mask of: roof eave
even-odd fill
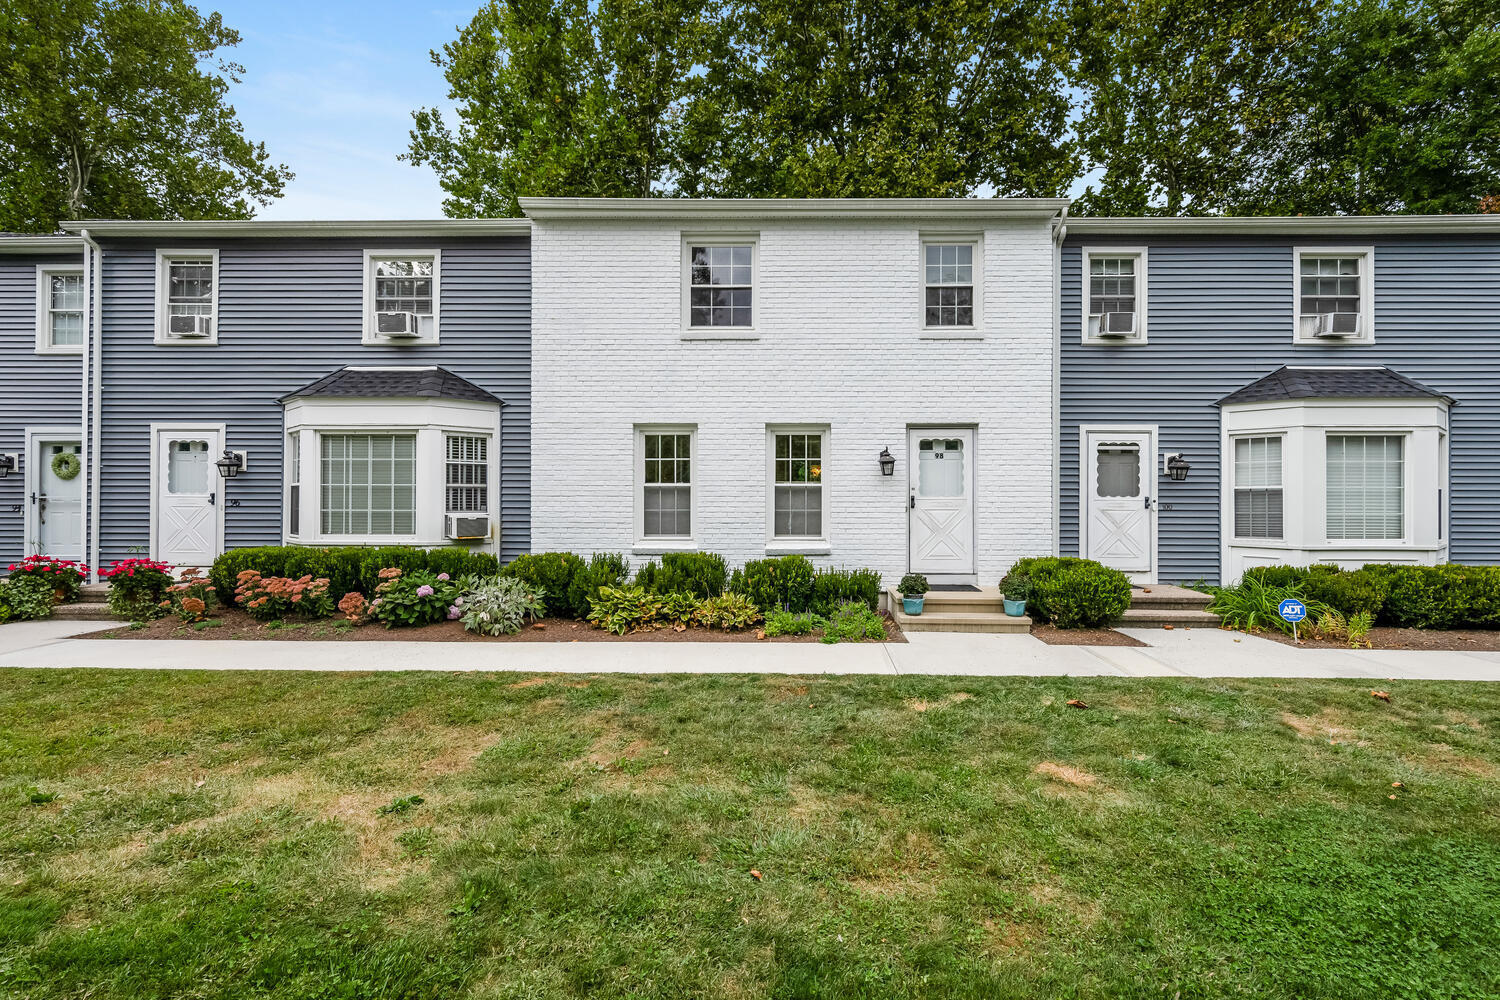
[[[0,237],[0,253],[9,254],[36,254],[70,252],[82,252],[83,246],[81,238],[74,236],[52,235],[40,235],[36,236],[14,236]]]
[[[656,220],[682,222],[750,221],[769,218],[794,219],[864,218],[869,219],[930,219],[950,221],[969,221],[991,219],[1047,219],[1059,214],[1070,202],[1065,198],[911,198],[789,199],[773,198],[721,199],[637,198],[558,198],[520,198],[520,205],[529,218],[540,220],[588,219],[593,220]]]
[[[1248,235],[1330,235],[1339,236],[1436,233],[1481,233],[1500,234],[1500,214],[1475,215],[1335,216],[1213,217],[1093,217],[1069,215],[1069,236],[1204,235],[1225,234]]]
[[[68,232],[88,231],[92,236],[178,239],[282,237],[399,237],[512,235],[529,233],[531,222],[524,218],[492,218],[488,219],[392,220],[83,220],[63,224]]]

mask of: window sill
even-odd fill
[[[981,341],[985,339],[984,332],[976,329],[952,328],[923,328],[918,332],[919,339],[930,340]]]
[[[1299,335],[1294,335],[1293,342],[1294,346],[1332,347],[1337,348],[1374,346],[1375,342],[1373,337],[1348,338],[1338,337],[1306,337]]]
[[[790,541],[768,543],[765,548],[765,554],[769,557],[792,555],[825,556],[831,554],[831,545],[825,541],[809,540],[797,542]]]
[[[695,329],[688,329],[681,332],[681,340],[686,341],[752,341],[760,339],[760,334],[753,329],[723,330]]]
[[[434,347],[439,346],[439,340],[435,338],[403,338],[367,337],[361,339],[361,346],[374,347],[404,348],[417,347]]]
[[[1143,347],[1149,343],[1144,339],[1124,338],[1084,338],[1081,342],[1082,346],[1089,347]]]
[[[632,554],[645,556],[679,552],[691,552],[700,550],[697,543],[691,540],[684,539],[679,541],[667,540],[647,540],[639,541],[632,546]]]
[[[195,348],[204,347],[217,347],[217,336],[207,338],[186,338],[158,337],[153,340],[154,346]]]
[[[35,355],[50,356],[80,356],[84,353],[81,345],[59,347],[55,346],[37,346],[34,351]]]

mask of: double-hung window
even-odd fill
[[[160,344],[195,345],[213,345],[217,339],[217,317],[219,255],[217,250],[193,251],[158,251],[157,262],[157,299],[156,342]]]
[[[1237,538],[1282,539],[1283,535],[1282,440],[1279,435],[1234,438],[1234,534]]]
[[[440,272],[440,253],[436,250],[422,251],[366,251],[366,290],[365,343],[391,345],[438,342]]]
[[[381,536],[400,536],[415,534],[415,460],[416,438],[414,434],[357,434],[330,433],[320,435],[320,518],[322,535]]]
[[[756,244],[752,241],[698,241],[689,239],[683,244],[687,264],[686,285],[686,324],[690,331],[707,333],[722,329],[732,334],[736,331],[749,331],[753,326],[753,307]]]
[[[1361,435],[1329,434],[1326,438],[1326,535],[1329,540],[1387,540],[1404,538],[1404,437],[1400,435]]]
[[[81,353],[84,337],[84,304],[83,277],[80,269],[43,266],[38,267],[37,297],[38,313],[36,349],[38,353]]]
[[[824,432],[820,430],[771,430],[771,532],[773,539],[821,539],[824,533]]]
[[[1329,250],[1300,249],[1296,253],[1296,341],[1306,343],[1336,344],[1343,342],[1368,343],[1373,340],[1371,249],[1344,248]]]
[[[975,271],[976,243],[923,243],[924,326],[928,328],[973,328],[975,324]]]
[[[445,439],[445,511],[450,514],[485,514],[489,508],[488,483],[488,438],[484,436],[448,434]]]
[[[1102,249],[1083,251],[1084,279],[1083,342],[1090,344],[1142,344],[1146,342],[1146,251],[1142,249]]]
[[[642,524],[641,535],[647,539],[689,539],[692,534],[692,498],[693,432],[687,428],[652,428],[638,431],[638,446],[641,457],[640,479]]]
[[[295,431],[287,436],[286,463],[286,471],[288,482],[287,530],[290,536],[300,536],[301,476],[301,434]]]

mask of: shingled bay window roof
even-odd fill
[[[1284,366],[1218,400],[1219,405],[1268,402],[1302,399],[1360,399],[1432,398],[1454,405],[1454,399],[1385,367],[1296,367]]]
[[[350,367],[340,369],[302,388],[279,397],[278,403],[301,398],[406,398],[443,398],[504,405],[503,401],[488,391],[440,366],[402,367]]]

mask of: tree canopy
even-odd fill
[[[713,0],[689,5],[678,0],[490,0],[433,60],[446,75],[458,113],[453,123],[433,108],[416,110],[408,159],[437,171],[451,215],[518,214],[521,195],[802,196],[1059,195],[1084,185],[1077,211],[1118,214],[1467,212],[1500,191],[1500,25],[1495,0],[1246,0],[1233,6],[1200,0],[932,0]]]
[[[216,12],[205,16],[182,0],[7,0],[0,22],[0,229],[53,232],[61,220],[89,217],[142,218],[250,218],[255,208],[280,196],[292,172],[271,162],[264,145],[247,139],[226,94],[243,67],[220,59],[211,70],[203,65],[240,39]]]

